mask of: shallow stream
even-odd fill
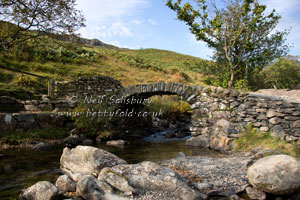
[[[60,158],[64,145],[51,147],[51,150],[44,151],[40,151],[29,149],[12,149],[0,152],[3,156],[0,161],[0,199],[16,199],[18,196],[21,190],[30,186],[39,181],[45,180],[54,183],[59,175]],[[104,149],[122,158],[128,162],[134,164],[143,161],[154,161],[154,162],[168,159],[175,158],[178,153],[181,152],[188,156],[203,155],[201,156],[217,157],[221,155],[213,151],[209,151],[206,149],[202,149],[198,147],[193,147],[184,145],[184,140],[172,139],[166,140],[161,137],[161,133],[159,133],[154,136],[151,136],[143,140],[135,141],[131,141],[130,145],[126,146],[122,149],[113,147],[109,147],[104,144],[98,145],[97,147]]]

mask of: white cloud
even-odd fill
[[[267,11],[269,12],[273,10],[274,9],[279,13],[281,14],[288,15],[296,13],[298,13],[300,6],[300,1],[298,0],[285,0],[287,1],[279,0],[264,0],[263,3],[267,5]]]
[[[140,19],[141,11],[150,6],[150,0],[88,0],[78,0],[78,4],[77,9],[82,10],[86,20],[86,27],[79,30],[79,32],[83,37],[93,39],[91,38],[96,38],[101,40],[105,42],[111,42],[120,41],[125,38],[131,38],[135,35],[138,35],[137,31],[141,29],[142,23],[145,20]],[[120,47],[120,44],[115,44]]]
[[[126,25],[121,22],[116,22],[110,25],[96,26],[88,26],[82,29],[81,29],[80,33],[85,37],[89,38],[108,39],[110,39],[116,37],[132,37],[133,35],[132,31],[131,30],[130,24]]]
[[[136,19],[129,22],[132,24],[140,25],[141,23],[141,21]]]
[[[121,45],[122,44],[118,41],[111,41],[110,44],[116,46],[120,47]]]
[[[156,21],[152,19],[148,19],[147,21],[153,26],[157,25],[157,22]]]
[[[121,19],[127,16],[132,16],[144,8],[148,7],[150,5],[148,1],[149,0],[87,0],[78,0],[77,5],[78,3],[78,9],[83,11],[83,13],[87,20],[87,23],[93,22],[102,23],[107,23],[116,20]]]

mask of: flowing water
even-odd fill
[[[3,156],[0,161],[0,199],[16,199],[18,196],[21,190],[30,186],[39,181],[45,180],[54,183],[59,175],[60,157],[65,146],[61,145],[52,147],[51,150],[43,151],[38,151],[30,149],[12,149],[0,152]],[[173,139],[167,140],[163,138],[161,133],[157,134],[138,141],[130,141],[130,145],[126,146],[122,149],[113,147],[109,147],[104,144],[96,146],[106,150],[122,158],[132,164],[147,160],[150,161],[158,161],[175,158],[178,152],[183,152],[185,155],[190,156],[200,155],[213,157],[221,155],[217,153],[196,147],[184,146],[184,140]]]

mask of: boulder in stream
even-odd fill
[[[45,142],[41,142],[37,144],[31,147],[33,148],[31,149],[43,151],[51,149],[51,146],[48,144],[43,143]]]
[[[76,185],[74,181],[69,177],[67,175],[63,175],[59,177],[56,182],[56,186],[63,192],[75,192],[76,190]]]
[[[76,191],[76,195],[81,197],[87,200],[98,200],[102,199],[105,193],[104,192],[98,184],[96,178],[92,176],[85,176],[84,178],[80,180],[77,184]]]
[[[124,177],[132,187],[136,188],[143,189],[147,191],[159,191],[163,190],[165,192],[171,192],[176,195],[178,199],[186,200],[203,199],[204,196],[190,188],[177,173],[170,169],[149,161],[145,161],[137,164],[118,165],[109,169],[120,176]]]
[[[85,140],[86,140],[86,137],[83,135],[77,136],[79,135],[72,135],[64,139],[64,142],[65,146],[72,148],[75,147],[80,144]]]
[[[208,148],[210,143],[210,139],[208,137],[201,135],[200,136],[194,137],[189,138],[186,142],[186,145],[192,146],[196,146],[201,147]]]
[[[102,169],[98,177],[98,179],[107,183],[111,186],[119,191],[120,191],[127,195],[132,195],[133,193],[137,193],[135,189],[129,184],[125,177],[122,176],[112,171],[108,168],[103,168],[105,169]]]
[[[246,190],[246,192],[248,196],[251,200],[265,200],[266,198],[266,194],[264,192],[257,190],[256,189],[251,187],[247,187]]]
[[[94,174],[98,175],[101,170],[106,167],[111,167],[122,164],[127,164],[126,161],[111,153],[101,149],[95,147],[85,146],[78,146],[72,149],[64,148],[63,153],[60,159],[60,165],[61,170],[71,177],[74,181],[73,175],[77,173],[82,174],[89,175]]]
[[[40,181],[28,188],[20,194],[19,199],[22,200],[56,200],[61,199],[62,195],[62,193],[56,186],[51,183],[47,181]]]
[[[87,146],[92,146],[93,145],[93,141],[90,139],[84,139],[86,140],[82,141],[82,145]]]
[[[108,146],[112,146],[120,148],[123,148],[126,144],[127,146],[128,142],[124,140],[110,140],[112,141],[107,141],[106,144]]]
[[[293,157],[286,155],[283,154],[279,155],[274,155],[265,157],[258,160],[249,168],[247,173],[249,181],[256,189],[266,192],[279,195],[287,195],[292,194],[300,190],[300,161]]]
[[[212,157],[204,156],[193,156],[177,157],[173,159],[167,160],[162,161],[161,164],[169,168],[174,169],[185,179],[191,182],[194,186],[197,185],[199,190],[203,193],[208,195],[208,191],[207,188],[220,191],[212,195],[219,195],[222,191],[224,197],[224,189],[236,193],[240,192],[244,190],[247,183],[247,177],[246,177],[248,166],[247,168],[247,164],[250,160],[250,158],[245,156],[240,155],[238,156]],[[209,183],[205,187],[201,183]],[[226,195],[231,195],[230,192]],[[210,187],[213,185],[213,188]]]

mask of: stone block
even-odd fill
[[[200,136],[194,137],[189,138],[186,142],[186,145],[193,146],[203,147],[208,148],[209,146],[210,141],[209,138],[201,135]]]
[[[270,108],[267,112],[266,116],[269,118],[271,118],[277,116],[277,112],[275,110],[271,109]]]
[[[300,120],[293,122],[293,125],[292,123],[291,128],[300,128]]]
[[[270,130],[269,127],[267,127],[263,126],[265,127],[260,127],[260,131],[264,132],[268,132]]]
[[[286,133],[283,128],[279,125],[274,125],[276,126],[272,127],[270,133],[271,131],[271,136],[278,138],[284,139],[284,138],[286,134]]]
[[[0,113],[0,132],[13,131],[16,129],[17,125],[17,121],[13,118],[12,114],[2,113]]]
[[[282,122],[282,119],[278,117],[274,117],[270,119],[269,118],[269,123],[273,124],[274,125],[278,124]]]

